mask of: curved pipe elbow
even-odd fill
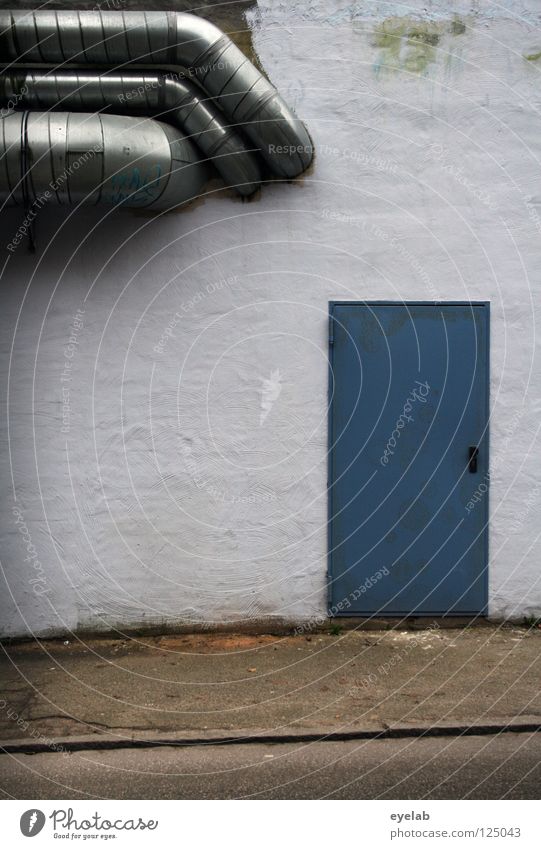
[[[138,64],[176,65],[192,69],[201,87],[216,100],[223,111],[234,124],[241,125],[275,174],[288,179],[298,176],[310,164],[313,154],[312,142],[304,125],[292,112],[272,85],[252,64],[228,37],[211,23],[188,13],[163,12],[51,11],[42,10],[31,12],[16,10],[0,12],[0,59],[8,64],[21,62],[55,65],[71,62],[105,65],[109,67]]]
[[[6,72],[0,78],[0,104],[15,103],[19,108],[44,110],[57,108],[66,111],[83,111],[96,110],[127,114],[151,114],[180,128],[216,167],[226,183],[243,196],[250,196],[260,187],[261,174],[257,158],[246,146],[240,135],[226,123],[223,116],[210,99],[204,99],[201,90],[187,80],[170,78],[159,72],[100,74],[94,71],[83,72],[71,71],[50,72],[27,70]]]
[[[169,118],[184,130],[192,141],[198,146],[213,163],[224,179],[227,185],[234,187],[242,196],[250,196],[260,187],[262,177],[256,154],[248,149],[240,135],[224,121],[223,116],[210,99],[202,99],[200,90],[187,80],[165,77],[164,82],[165,121]]]

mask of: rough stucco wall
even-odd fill
[[[10,451],[4,422],[2,560],[8,587],[2,602],[3,635],[58,633],[66,629],[225,622],[256,619],[298,621],[325,613],[326,483],[327,303],[329,299],[489,299],[492,304],[490,611],[494,617],[541,612],[538,529],[541,500],[541,455],[535,443],[539,425],[539,354],[536,347],[541,251],[540,108],[541,34],[534,3],[483,8],[446,2],[370,5],[327,1],[290,4],[264,0],[249,15],[260,60],[271,78],[309,124],[318,152],[313,170],[295,185],[271,184],[248,205],[219,190],[187,210],[155,218],[139,214],[89,210],[69,216],[54,211],[39,218],[39,255],[5,252],[2,325],[3,394],[9,385]],[[9,242],[20,223],[19,213],[2,213],[2,242]],[[36,551],[28,560],[20,529],[23,518]]]

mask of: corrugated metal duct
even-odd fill
[[[54,193],[53,202],[73,202],[72,197],[94,203],[101,202],[154,206],[175,205],[175,191],[180,204],[200,191],[208,174],[200,159],[211,159],[227,182],[244,195],[251,194],[261,181],[255,150],[275,175],[289,179],[299,175],[310,163],[314,151],[308,132],[277,92],[227,36],[210,23],[192,15],[164,12],[0,11],[0,62],[7,64],[35,63],[46,66],[47,70],[20,71],[11,67],[3,74],[0,101],[25,110],[63,109],[67,113],[14,115],[4,116],[1,138],[4,163],[0,171],[0,198],[11,203],[24,202],[44,189],[52,168],[46,164],[48,135],[63,167],[93,149],[101,132],[104,149],[84,160],[67,178],[65,191]],[[133,68],[136,64],[174,65],[187,70],[171,75]],[[175,129],[150,118],[132,119],[118,115],[137,113],[157,115],[175,125]],[[82,72],[65,70],[66,63],[101,67]],[[110,186],[129,185],[134,182],[133,194],[112,191]],[[169,160],[162,152],[164,143],[172,145]],[[149,170],[153,154],[156,150],[154,178]],[[91,184],[100,174],[104,187]],[[89,115],[94,109],[114,114]],[[85,197],[82,186],[89,186]]]

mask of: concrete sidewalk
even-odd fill
[[[276,739],[299,735],[378,733],[386,729],[450,728],[502,726],[512,722],[515,728],[541,723],[541,630],[504,626],[490,626],[444,629],[434,622],[424,630],[351,631],[340,634],[316,633],[294,636],[206,634],[132,638],[33,642],[4,645],[1,653],[0,740],[13,746],[31,743],[42,749],[80,740],[108,741],[198,739],[265,735]]]

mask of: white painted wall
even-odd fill
[[[76,629],[262,620],[298,622],[325,613],[327,305],[328,299],[489,299],[492,303],[492,457],[490,613],[497,617],[541,613],[540,551],[541,455],[537,438],[541,405],[536,321],[539,317],[541,252],[541,58],[541,31],[535,2],[497,4],[429,2],[350,4],[336,0],[261,1],[251,19],[261,60],[269,75],[309,125],[319,154],[311,173],[294,185],[271,184],[248,205],[220,192],[182,212],[162,216],[89,210],[70,217],[53,210],[40,218],[38,255],[20,249],[10,257],[3,273],[2,376],[9,393],[9,436],[3,425],[2,476],[3,481],[2,562],[7,588],[2,601],[2,635],[47,634]],[[2,238],[7,244],[20,222],[19,213],[2,213]],[[415,31],[435,42],[415,47]]]

